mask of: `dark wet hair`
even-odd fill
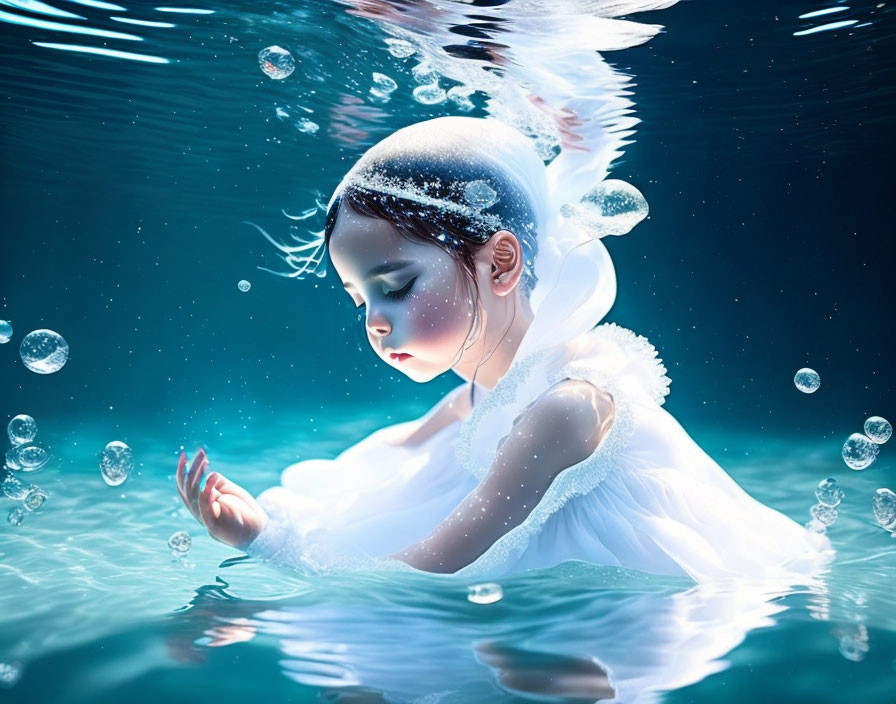
[[[478,283],[475,274],[475,255],[496,231],[505,229],[513,233],[520,242],[524,269],[520,284],[521,292],[528,298],[536,282],[534,263],[537,252],[537,230],[532,206],[520,188],[492,165],[464,165],[463,174],[457,173],[457,167],[446,169],[444,165],[406,157],[399,162],[390,162],[384,170],[392,177],[420,184],[427,197],[425,203],[365,187],[359,183],[345,186],[334,199],[327,213],[324,235],[327,250],[341,208],[344,204],[359,215],[381,219],[390,223],[400,235],[412,241],[433,244],[445,250],[465,273],[479,297]],[[485,225],[480,217],[468,217],[463,208],[451,209],[428,204],[458,200],[456,183],[482,180],[494,191],[496,199],[493,204],[479,211],[488,217],[490,225]]]

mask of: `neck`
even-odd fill
[[[453,369],[460,377],[469,382],[473,381],[475,373],[475,383],[488,389],[492,389],[506,373],[513,362],[520,344],[534,317],[528,299],[517,292],[515,301],[490,314],[490,319],[486,321],[486,333],[482,336],[481,341],[469,349],[462,359]]]

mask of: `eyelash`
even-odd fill
[[[413,277],[400,289],[393,291],[384,291],[384,295],[388,298],[393,299],[401,299],[407,296],[410,292],[417,277]],[[355,308],[357,309],[365,308],[366,304],[362,303]]]

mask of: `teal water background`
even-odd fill
[[[271,246],[242,221],[251,220],[285,239],[294,214],[324,198],[363,150],[393,130],[421,119],[452,113],[451,105],[424,106],[411,99],[410,64],[388,55],[382,28],[332,2],[202,5],[213,14],[168,13],[141,1],[116,10],[67,1],[50,5],[85,19],[53,17],[38,3],[0,2],[3,236],[0,260],[0,318],[13,321],[15,336],[0,348],[0,401],[5,418],[28,412],[53,453],[52,464],[31,478],[51,496],[42,510],[0,530],[0,659],[22,673],[3,701],[193,701],[197,696],[305,701],[342,695],[370,701],[527,701],[546,680],[566,681],[593,657],[640,683],[639,701],[896,701],[896,542],[871,519],[870,496],[881,485],[896,489],[892,446],[865,472],[851,472],[839,458],[840,445],[872,413],[894,419],[892,276],[894,59],[892,7],[859,3],[829,17],[798,19],[821,6],[789,1],[750,6],[693,1],[631,19],[665,24],[666,30],[644,46],[607,54],[608,61],[635,76],[637,114],[643,121],[611,175],[634,183],[650,202],[651,216],[630,234],[607,243],[617,267],[620,293],[609,319],[648,337],[658,347],[674,383],[666,408],[754,496],[804,523],[819,479],[835,475],[848,495],[830,535],[839,554],[823,590],[806,589],[765,602],[751,594],[693,592],[681,581],[577,564],[508,579],[501,602],[483,607],[466,601],[466,584],[447,578],[366,574],[310,581],[257,566],[203,534],[179,503],[172,479],[178,447],[205,445],[216,467],[256,493],[277,482],[281,469],[300,458],[330,457],[383,425],[417,417],[460,380],[451,374],[421,386],[381,364],[366,344],[362,324],[334,276],[294,282],[255,269],[283,268]],[[44,326],[62,333],[72,349],[67,365],[55,375],[34,375],[17,359],[21,335]],[[98,454],[113,439],[133,447],[138,469],[122,487],[106,487],[97,471]],[[285,81],[271,81],[258,68],[256,54],[271,43],[290,47],[299,68]],[[166,58],[165,64],[65,51],[33,42],[88,45]],[[400,89],[387,105],[366,98],[374,69],[395,77]],[[795,391],[792,374],[803,365],[819,370],[823,387],[810,397]],[[141,40],[69,34],[23,18],[130,34]],[[185,561],[171,558],[165,540],[181,528],[193,533],[193,547]],[[856,19],[852,27],[800,36],[793,33],[837,19]],[[174,27],[132,26],[112,17],[168,22]],[[314,136],[295,129],[302,116],[321,125]],[[787,608],[762,617],[766,602]]]

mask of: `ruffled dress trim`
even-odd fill
[[[534,535],[540,532],[547,520],[572,498],[592,491],[613,472],[629,469],[625,451],[634,432],[636,405],[646,401],[662,405],[669,392],[670,380],[654,346],[643,337],[612,323],[598,326],[584,336],[584,348],[594,350],[593,356],[576,351],[571,361],[545,373],[542,391],[565,379],[585,380],[612,396],[614,404],[614,419],[609,430],[593,453],[582,461],[560,472],[525,521],[505,534],[474,562],[458,571],[460,575],[470,576],[495,572],[521,555]],[[472,445],[477,429],[494,409],[505,403],[521,404],[516,395],[517,389],[531,377],[536,367],[549,358],[550,349],[534,353],[513,366],[461,427],[457,455],[462,464],[481,479],[490,468],[474,463]]]

